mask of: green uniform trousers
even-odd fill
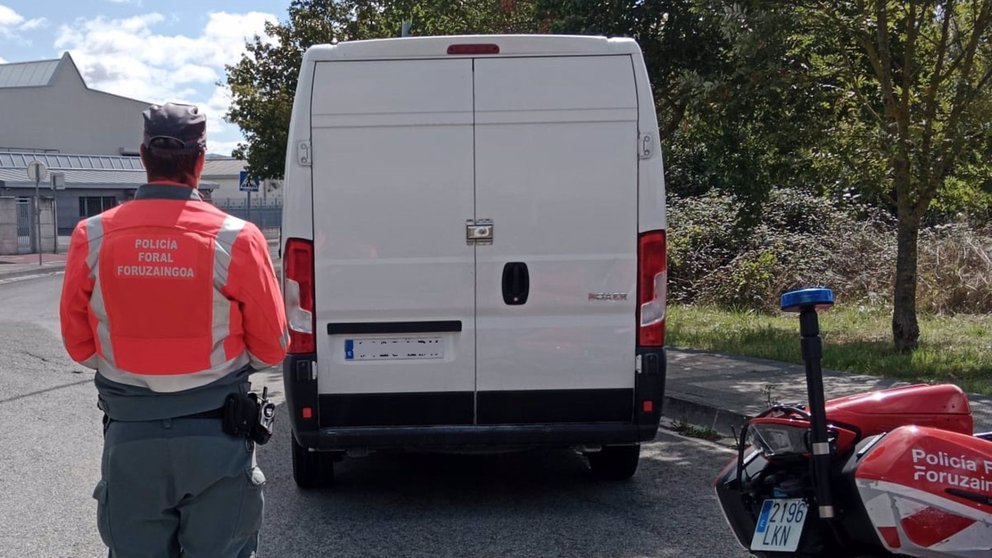
[[[102,466],[102,478],[95,489],[99,532],[112,558],[248,558],[256,556],[264,499],[261,489],[266,479],[255,463],[253,444],[243,438],[233,437],[223,432],[221,420],[212,418],[181,418],[141,422],[112,421],[106,426]]]

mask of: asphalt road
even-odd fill
[[[340,556],[567,556],[736,558],[750,556],[736,545],[719,513],[711,486],[712,478],[731,454],[725,448],[663,432],[643,449],[640,470],[630,482],[596,483],[586,475],[584,458],[565,450],[493,455],[387,454],[347,460],[338,466],[336,488],[326,492],[303,492],[296,488],[291,475],[288,422],[281,404],[274,441],[259,450],[259,463],[268,477],[262,555],[282,558]],[[61,347],[57,311],[61,276],[0,284],[0,496],[0,558],[57,558],[106,556],[96,530],[92,489],[98,480],[102,438],[92,373],[70,361]],[[257,374],[254,381],[281,395],[281,376],[274,370]]]

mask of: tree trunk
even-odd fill
[[[900,202],[897,232],[897,250],[896,273],[894,287],[894,307],[892,319],[892,330],[895,349],[899,352],[909,352],[918,347],[919,331],[916,309],[917,278],[919,218],[908,207],[904,208],[905,202]]]

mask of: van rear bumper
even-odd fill
[[[380,449],[402,449],[406,448],[447,449],[545,447],[565,447],[639,443],[653,439],[658,426],[628,424],[570,423],[560,424],[464,426],[377,427],[324,428],[314,431],[298,431],[294,434],[301,446],[321,450],[343,450],[355,448]]]
[[[463,393],[320,395],[317,388],[316,355],[289,355],[284,362],[284,383],[293,435],[302,446],[322,450],[409,448],[538,447],[566,447],[637,443],[652,440],[657,432],[662,409],[667,364],[664,348],[639,348],[637,353],[643,367],[636,376],[634,390],[570,390],[519,392],[468,392]],[[476,402],[491,403],[491,411],[479,412]]]

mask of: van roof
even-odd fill
[[[499,56],[618,54],[639,53],[639,48],[633,39],[625,38],[610,38],[594,36],[545,35],[464,35],[460,36],[417,37],[354,41],[350,41],[334,45],[317,45],[310,47],[306,53],[305,59],[311,62],[326,60],[356,59],[435,58],[448,55],[448,48],[453,45],[470,44],[499,45]]]

